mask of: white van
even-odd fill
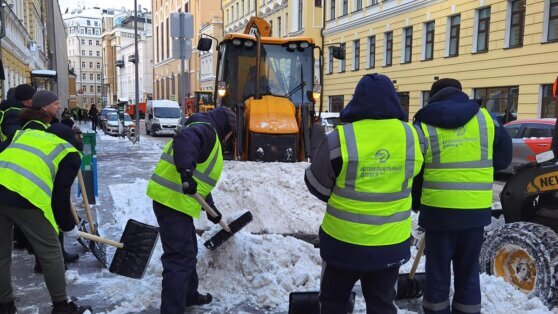
[[[320,114],[321,120],[321,125],[325,127],[325,132],[328,133],[334,130],[337,125],[340,124],[339,112],[323,112]]]
[[[176,101],[166,100],[148,100],[146,107],[146,117],[145,121],[146,133],[154,136],[160,134],[174,134],[176,129],[180,122],[181,116],[181,110],[179,105]]]

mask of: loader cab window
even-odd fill
[[[296,105],[309,102],[308,95],[313,89],[313,50],[311,45],[297,45],[262,44],[259,82],[261,95],[271,95],[288,98]],[[227,85],[226,94],[222,101],[222,105],[233,106],[243,102],[255,94],[256,66],[256,42],[247,45],[243,42],[250,40],[242,39],[241,43],[230,41],[223,43],[221,47],[222,56],[218,76],[220,81],[225,81]]]

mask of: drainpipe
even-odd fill
[[[318,115],[321,116],[321,112],[323,111],[323,101],[324,95],[323,91],[324,87],[324,70],[325,64],[323,56],[325,53],[325,38],[324,34],[326,13],[325,6],[325,1],[323,1],[322,4],[322,28],[320,32],[322,42],[321,43],[321,47],[322,55],[319,57],[323,60],[321,60],[320,77],[321,90],[320,99],[320,104],[319,111]]]

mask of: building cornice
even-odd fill
[[[382,11],[374,12],[370,12],[376,7],[370,7],[365,9],[366,11],[355,12],[349,15],[337,18],[333,20],[326,21],[326,26],[324,29],[324,36],[333,35],[345,31],[368,25],[378,21],[403,14],[407,12],[412,11],[438,3],[443,2],[443,0],[412,0],[405,3],[403,3],[390,8],[384,9]],[[362,14],[366,14],[363,16],[359,16]]]

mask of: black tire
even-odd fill
[[[558,235],[551,229],[543,225],[527,222],[513,222],[505,225],[495,230],[488,235],[483,244],[480,255],[480,267],[482,272],[501,277],[507,282],[529,295],[538,297],[549,306],[557,303],[558,299]]]

